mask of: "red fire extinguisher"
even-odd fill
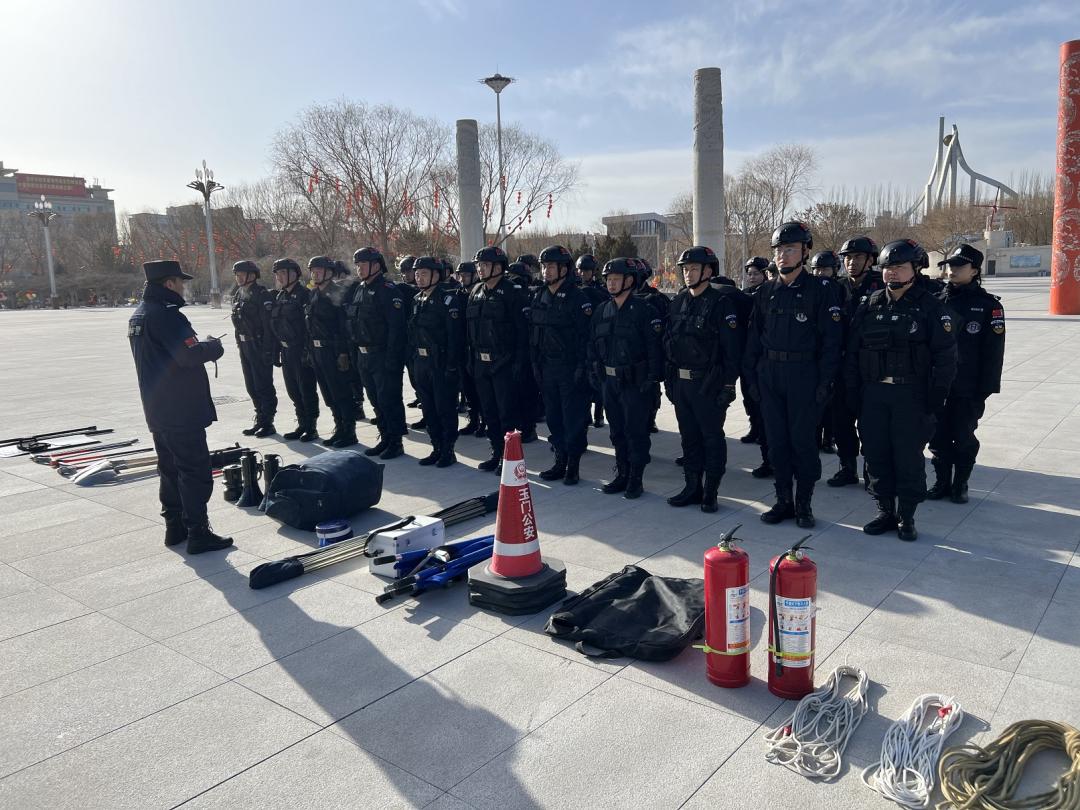
[[[770,565],[768,672],[768,690],[781,698],[798,700],[813,691],[816,626],[815,612],[817,569],[816,564],[802,551],[809,535],[795,544],[787,551],[771,560]]]
[[[731,543],[738,525],[722,536],[718,545],[707,550],[704,557],[705,623],[705,644],[700,646],[707,654],[707,678],[718,686],[731,688],[745,686],[750,681],[749,582],[749,554]]]

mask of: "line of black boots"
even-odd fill
[[[718,511],[718,492],[722,477],[721,473],[690,471],[684,470],[684,488],[677,494],[667,499],[668,504],[674,507],[681,507],[698,504],[702,512],[711,513]]]
[[[186,542],[186,549],[189,554],[198,554],[213,551],[223,550],[232,546],[233,542],[232,538],[220,536],[213,532],[208,522],[190,526],[185,524],[180,513],[170,512],[163,512],[166,528],[164,544],[171,547]]]

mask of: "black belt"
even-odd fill
[[[688,369],[679,367],[676,375],[678,379],[687,380],[698,380],[704,378],[708,373],[707,371],[701,370]]]
[[[768,350],[766,357],[770,360],[785,362],[808,361],[816,359],[815,353],[811,352],[788,352]]]
[[[908,376],[887,376],[877,381],[884,384],[903,385],[908,385],[916,383],[916,378]]]

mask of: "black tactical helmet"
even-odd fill
[[[605,264],[601,276],[606,277],[612,274],[620,274],[631,277],[634,281],[635,286],[642,284],[642,270],[636,259],[623,257],[619,257],[611,260]]]
[[[445,271],[444,265],[442,260],[431,256],[422,256],[415,259],[412,269],[416,271],[423,269],[434,271],[439,273],[441,278]]]
[[[813,247],[812,235],[807,225],[801,222],[790,221],[781,224],[773,233],[771,239],[771,247],[775,248],[781,244],[794,243],[803,243],[809,248]]]
[[[372,246],[368,246],[359,249],[353,253],[353,260],[354,264],[358,264],[362,262],[366,262],[370,263],[377,262],[383,271],[387,270],[387,266],[383,254],[376,248]]]
[[[499,246],[489,246],[479,250],[474,257],[474,262],[489,262],[498,264],[502,264],[505,270],[509,264],[509,260],[505,252]]]
[[[810,262],[811,268],[831,268],[835,271],[839,270],[841,264],[839,256],[834,251],[821,251],[813,255]]]
[[[308,269],[321,268],[336,271],[336,265],[335,261],[326,256],[315,256],[310,259],[308,263]]]
[[[576,268],[579,272],[584,271],[591,271],[595,272],[599,267],[598,263],[594,256],[587,253],[582,255],[577,259]]]
[[[398,269],[402,274],[413,270],[416,259],[416,257],[411,255],[406,255],[399,260]]]
[[[539,264],[543,264],[551,262],[561,265],[565,264],[569,267],[573,267],[573,258],[569,251],[564,247],[560,245],[546,247],[541,253],[539,259]]]
[[[351,275],[349,268],[342,260],[335,260],[334,265],[334,277],[348,276]]]
[[[253,273],[256,277],[260,277],[260,269],[255,262],[248,260],[235,262],[232,268],[232,272],[235,274],[240,273]]]
[[[652,277],[653,273],[652,267],[647,260],[640,258],[635,258],[630,260],[638,265],[639,281],[642,284],[650,278]]]
[[[532,254],[522,254],[517,257],[516,262],[524,264],[530,269],[538,267],[539,263],[536,256]]]
[[[884,268],[895,265],[911,262],[916,272],[921,269],[929,266],[928,256],[925,250],[916,242],[910,239],[902,239],[892,241],[885,245],[880,254],[880,266]]]
[[[531,274],[528,266],[522,262],[516,261],[509,264],[506,269],[506,272],[511,275],[516,276],[527,283],[531,280]]]
[[[475,263],[471,261],[465,261],[457,264],[457,272],[462,273],[469,273],[474,275],[478,272]]]
[[[286,271],[291,271],[299,274],[301,271],[299,264],[294,260],[290,258],[285,258],[274,261],[272,268],[273,272]]]
[[[719,262],[718,258],[713,250],[704,246],[693,246],[682,252],[680,257],[676,263],[680,266],[691,263],[696,263],[705,266],[711,266],[719,273]]]
[[[752,267],[756,268],[764,272],[768,269],[770,262],[767,258],[761,257],[752,257],[745,262],[744,269]]]
[[[865,253],[871,256],[872,259],[876,261],[879,253],[876,243],[869,236],[859,236],[846,240],[843,244],[839,252],[840,257],[853,253]]]

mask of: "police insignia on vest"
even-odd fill
[[[981,328],[981,323],[974,321],[967,324],[966,331],[971,334],[976,334],[980,332]]]
[[[803,323],[807,322],[808,319],[805,313],[800,312],[795,315],[795,318],[798,322]]]

